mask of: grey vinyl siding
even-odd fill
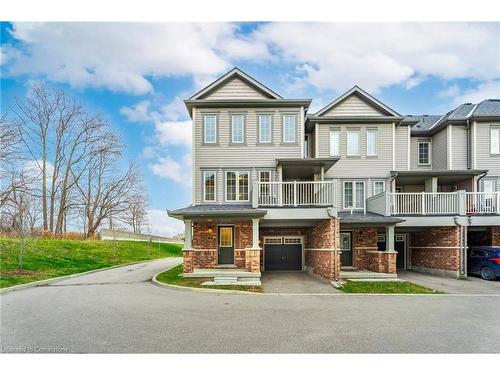
[[[253,180],[257,180],[257,171],[268,169],[274,171],[277,158],[301,158],[300,135],[300,108],[250,108],[213,109],[200,109],[196,108],[194,122],[194,145],[195,149],[194,174],[195,204],[203,204],[202,170],[217,170],[217,198],[216,203],[225,203],[224,189],[225,185],[225,170],[246,170],[250,171],[249,191]],[[218,113],[218,145],[203,145],[202,141],[203,113]],[[245,135],[246,145],[238,146],[230,144],[230,113],[245,113]],[[258,144],[257,117],[259,112],[272,113],[273,127],[272,142],[268,144]],[[296,144],[282,144],[282,114],[296,114]],[[273,172],[272,179],[277,180],[275,172]]]
[[[347,98],[325,113],[324,116],[382,116],[382,114],[355,95],[352,95]]]
[[[397,126],[396,129],[396,169],[401,171],[408,170],[408,134],[409,126]]]
[[[410,141],[410,145],[411,151],[410,149],[411,159],[410,157],[411,165],[411,170],[428,170],[432,169],[433,159],[433,157],[432,142],[430,138],[412,136]],[[418,162],[418,142],[420,141],[431,141],[430,149],[431,151],[430,159],[431,163],[430,165],[419,165]]]
[[[463,126],[453,126],[451,132],[452,130],[452,144],[451,149],[452,164],[451,166],[453,170],[467,170],[467,136],[468,130]]]
[[[207,95],[205,99],[212,99],[210,100],[219,99],[262,99],[267,97],[261,93],[238,78],[233,78],[224,85],[217,89],[213,92]]]
[[[437,133],[432,137],[432,146],[431,144],[432,152],[432,170],[445,170],[448,168],[447,164],[448,144],[447,129],[445,128]]]
[[[481,123],[476,123],[476,155],[477,159],[476,166],[479,169],[488,169],[488,177],[493,176],[500,176],[500,155],[493,155],[490,153],[491,149],[490,139],[491,135],[490,132],[491,126],[495,127],[500,126],[500,122],[492,123]]]

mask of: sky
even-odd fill
[[[462,103],[500,97],[500,23],[204,23],[4,23],[0,25],[1,111],[7,113],[16,96],[24,96],[33,82],[45,82],[52,87],[61,87],[84,104],[88,110],[102,114],[120,134],[126,146],[125,159],[137,162],[141,167],[150,199],[149,216],[153,233],[171,235],[183,232],[183,223],[166,215],[166,210],[191,205],[191,123],[183,101],[226,72],[236,66],[284,97],[314,99],[309,112],[313,113],[356,84],[401,114],[443,114]]]

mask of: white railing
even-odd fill
[[[334,206],[334,181],[285,181],[283,182],[259,182],[255,185],[258,193],[258,206]]]
[[[467,214],[500,214],[500,192],[465,192],[465,209]]]
[[[390,193],[391,210],[390,211],[392,215],[436,215],[459,214],[459,203],[458,192],[442,193],[437,193],[420,192],[418,193]]]

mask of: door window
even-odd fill
[[[233,245],[233,237],[232,232],[233,228],[231,227],[221,227],[220,230],[219,241],[219,245],[222,247],[232,247]]]

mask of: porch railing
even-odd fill
[[[500,192],[465,192],[465,197],[466,201],[465,205],[466,213],[469,214],[500,214]]]
[[[254,196],[257,200],[257,206],[286,206],[290,207],[307,206],[334,206],[335,189],[333,181],[285,181],[283,182],[256,182],[254,186],[255,191]]]

